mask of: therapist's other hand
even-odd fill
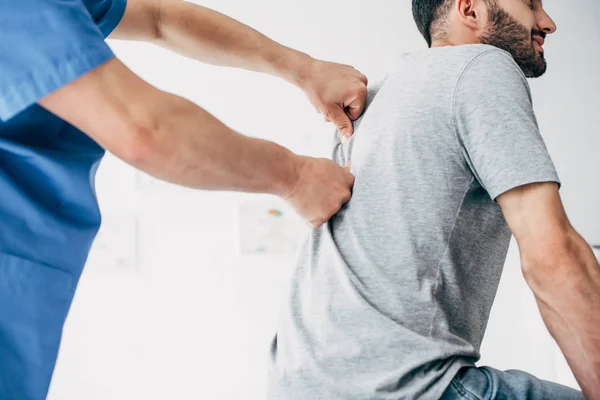
[[[297,179],[284,198],[312,227],[317,228],[325,223],[340,210],[342,206],[350,200],[352,188],[354,183],[354,178],[350,172],[350,165],[344,168],[327,159],[319,159],[307,157],[301,157],[299,165]]]
[[[366,101],[368,78],[351,66],[317,60],[313,60],[308,67],[301,87],[313,105],[324,117],[326,121],[334,123],[343,138],[348,139],[354,132],[352,121],[358,119],[363,113]]]

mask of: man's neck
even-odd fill
[[[455,34],[444,37],[433,41],[431,47],[437,47],[454,46],[472,44],[481,44],[481,42],[477,36],[471,33],[463,34],[459,33],[455,33]]]
[[[437,41],[433,41],[431,46],[432,48],[437,47],[455,46],[456,44],[448,40],[441,40]]]

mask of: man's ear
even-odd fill
[[[458,0],[456,5],[458,13],[458,17],[463,25],[475,31],[479,31],[484,29],[487,16],[487,8],[485,2],[482,0]]]

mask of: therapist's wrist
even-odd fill
[[[300,176],[300,172],[304,166],[306,157],[300,156],[284,148],[275,162],[277,164],[272,166],[274,173],[272,184],[268,193],[286,199],[296,186]]]
[[[306,87],[317,62],[318,61],[307,54],[286,47],[282,47],[282,49],[277,55],[272,58],[271,63],[275,75],[302,89]]]

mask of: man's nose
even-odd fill
[[[547,14],[545,10],[541,9],[539,13],[538,20],[538,25],[539,29],[547,34],[552,34],[557,31],[557,27],[555,23],[551,17]]]

